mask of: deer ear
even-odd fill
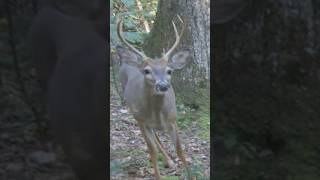
[[[185,65],[187,65],[189,61],[188,61],[190,54],[188,51],[183,51],[176,53],[171,59],[170,63],[169,61],[169,66],[174,69],[181,69],[185,67]]]
[[[118,46],[116,47],[117,51],[118,56],[119,55],[121,63],[125,63],[131,65],[139,65],[140,63],[139,59],[138,61],[138,56],[133,52],[127,49],[120,46]]]

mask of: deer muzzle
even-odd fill
[[[156,90],[162,92],[164,92],[168,90],[170,86],[169,82],[165,80],[161,80],[161,81],[156,82],[155,87],[156,85]]]

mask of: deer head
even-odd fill
[[[120,55],[123,63],[130,64],[138,68],[144,77],[145,81],[145,84],[153,90],[153,94],[162,95],[170,88],[171,84],[171,77],[173,70],[181,69],[185,67],[188,62],[189,52],[187,51],[182,51],[175,54],[171,57],[171,56],[178,45],[183,34],[185,27],[182,19],[178,15],[178,18],[183,25],[180,35],[178,32],[174,21],[172,21],[173,26],[175,33],[176,40],[172,47],[166,52],[164,51],[161,58],[151,58],[145,55],[143,51],[140,51],[130,44],[123,36],[123,20],[118,21],[118,26],[117,31],[118,35],[125,45],[127,45],[132,52],[129,52],[119,47],[117,48]],[[139,58],[135,55],[138,55],[142,58]]]

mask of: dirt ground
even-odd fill
[[[2,95],[0,106],[1,111],[0,116],[0,179],[9,180],[74,180],[74,176],[71,169],[61,151],[54,143],[50,134],[46,136],[39,136],[37,132],[38,125],[30,108],[21,93],[13,70],[1,68],[0,92]],[[110,128],[110,171],[111,179],[152,179],[152,169],[148,159],[147,148],[135,121],[125,107],[121,106],[119,99],[115,91],[110,91],[111,97],[110,111],[111,115]],[[182,140],[183,146],[187,153],[189,162],[191,162],[191,168],[205,179],[209,179],[210,142],[203,140],[196,136],[198,130],[195,122],[189,128],[180,130],[180,135]],[[32,100],[32,103],[38,111],[39,118],[42,122],[43,126],[46,127],[46,117],[43,111],[44,106],[36,99],[31,97],[40,96],[41,92],[38,85],[31,68],[23,68],[29,70],[24,72],[24,79],[28,93]],[[177,166],[175,169],[165,169],[159,161],[162,175],[171,177],[176,176],[180,176],[182,172],[182,167],[174,151],[173,145],[166,134],[160,133],[160,138]]]
[[[122,106],[121,105],[119,97],[114,88],[111,88],[110,107],[110,113],[111,117],[110,126],[110,157],[111,179],[115,180],[126,179],[152,179],[152,174],[153,170],[150,165],[149,156],[146,145],[136,122],[126,107]],[[202,139],[196,136],[198,129],[196,119],[188,129],[180,129],[180,137],[188,158],[187,159],[191,164],[192,172],[200,174],[201,179],[209,179],[210,170],[209,166],[210,162],[210,142]],[[161,133],[160,131],[159,136],[161,141],[172,158],[174,163],[179,166],[172,169],[164,168],[162,165],[162,161],[159,162],[161,175],[170,179],[176,178],[180,177],[183,172],[183,167],[175,152],[174,147],[170,139],[166,133]]]

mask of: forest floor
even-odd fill
[[[43,112],[44,106],[39,101],[40,98],[33,98],[41,96],[39,85],[32,74],[34,74],[32,71],[24,72],[23,76],[24,83],[29,96],[32,100],[33,105],[37,111],[38,117],[41,122],[37,124],[35,116],[32,112],[30,106],[26,102],[26,97],[22,95],[19,87],[19,83],[17,83],[16,75],[12,69],[8,69],[0,68],[0,93],[2,98],[0,100],[0,158],[0,180],[75,180],[70,166],[66,162],[61,150],[57,149],[49,135],[40,135],[39,128],[39,124],[42,124],[40,129],[46,131],[43,127],[46,127],[46,118]]]
[[[110,161],[111,179],[115,180],[126,179],[153,179],[152,174],[153,170],[149,158],[147,147],[135,120],[126,107],[122,106],[119,96],[114,87],[111,87],[110,105],[110,113],[111,117],[110,126]],[[187,128],[180,128],[180,137],[187,156],[187,160],[191,165],[192,173],[197,176],[197,179],[209,179],[210,171],[210,140],[198,137],[200,129],[195,119]],[[162,158],[158,160],[160,171],[164,179],[178,179],[184,175],[183,167],[175,152],[174,147],[171,140],[167,134],[162,132],[158,132],[161,141],[165,148],[172,158],[176,166],[174,169],[164,168]]]
[[[2,98],[0,100],[0,155],[0,179],[9,180],[75,180],[74,175],[63,154],[62,150],[55,145],[50,135],[50,131],[44,135],[39,132],[39,124],[26,101],[26,97],[22,95],[16,79],[16,75],[12,69],[0,67],[0,91]],[[129,113],[126,108],[122,106],[117,95],[113,89],[110,93],[111,97],[110,111],[111,115],[110,128],[110,169],[111,179],[151,179],[152,168],[148,160],[147,148],[135,121]],[[199,129],[195,121],[186,128],[180,130],[180,137],[187,154],[188,160],[191,164],[192,172],[202,179],[209,179],[210,147],[210,141],[197,137]],[[40,102],[38,97],[42,94],[33,72],[32,68],[24,67],[31,70],[23,73],[23,78],[29,97],[38,114],[41,126],[40,130],[44,130],[43,127],[47,128],[46,117],[44,111],[44,104]],[[161,158],[159,162],[161,174],[166,176],[170,179],[178,179],[182,172],[182,166],[176,155],[172,144],[167,135],[159,134],[161,140],[168,151],[172,156],[174,162],[179,166],[174,169],[164,169]]]

